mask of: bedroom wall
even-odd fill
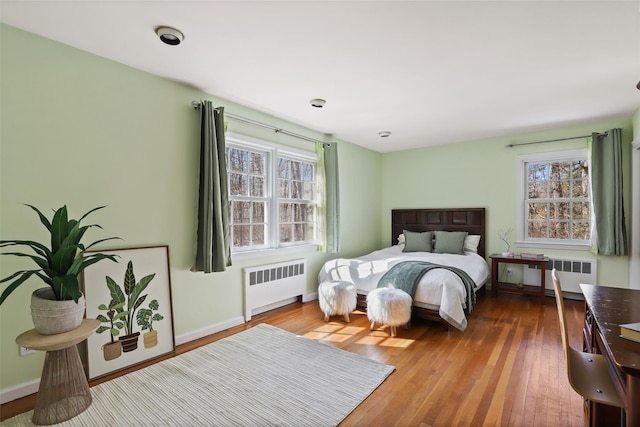
[[[516,198],[517,156],[538,152],[567,150],[587,147],[584,139],[507,148],[506,144],[587,135],[594,131],[604,131],[616,127],[623,128],[624,150],[624,193],[626,218],[629,225],[631,214],[630,206],[631,172],[631,143],[633,136],[632,119],[625,118],[524,134],[478,140],[385,154],[382,163],[382,222],[380,238],[383,245],[389,243],[391,208],[485,207],[487,226],[487,254],[501,252],[506,248],[498,236],[498,229],[515,228],[516,220]],[[609,286],[629,287],[629,257],[595,256],[588,251],[543,250],[545,254],[584,259],[598,258],[598,283]],[[515,251],[533,251],[515,247]]]
[[[191,107],[191,100],[209,99],[229,112],[322,140],[323,135],[207,94],[188,86],[157,77],[0,23],[1,77],[0,239],[27,238],[40,241],[43,235],[38,218],[21,203],[31,203],[46,211],[66,204],[75,218],[94,207],[106,204],[107,208],[92,215],[91,220],[102,225],[105,231],[86,233],[89,240],[118,235],[124,240],[105,245],[98,249],[160,245],[169,245],[175,332],[178,341],[184,341],[243,321],[242,267],[296,258],[298,255],[235,261],[227,272],[207,274],[189,272],[194,255],[197,201],[199,113]],[[344,255],[352,255],[377,249],[380,211],[381,154],[338,140],[340,174],[342,247]],[[14,338],[32,327],[29,311],[30,292],[43,285],[34,280],[10,296],[0,308],[0,387],[2,399],[36,383],[42,370],[43,352],[19,358]],[[301,148],[313,150],[312,144],[263,129],[230,121],[230,131]],[[308,293],[317,292],[316,274],[324,261],[337,255],[312,252],[305,254],[309,266]],[[0,275],[4,277],[31,264],[12,257],[0,257]]]

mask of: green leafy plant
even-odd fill
[[[0,255],[11,255],[19,257],[27,257],[33,260],[39,268],[19,271],[1,280],[0,284],[13,280],[2,293],[0,297],[0,305],[16,289],[34,274],[51,287],[57,300],[65,300],[72,299],[77,302],[81,295],[82,291],[79,275],[84,269],[93,264],[105,259],[117,262],[116,255],[94,253],[84,256],[86,251],[95,245],[119,237],[112,237],[98,240],[86,246],[81,241],[86,231],[91,227],[103,228],[96,224],[81,226],[80,222],[90,214],[106,206],[97,207],[84,214],[79,220],[69,219],[66,205],[54,211],[51,223],[36,207],[26,204],[39,215],[41,223],[45,226],[50,235],[50,247],[34,241],[26,240],[0,240],[0,248],[12,246],[24,246],[30,248],[35,254],[20,252],[4,252]]]
[[[159,309],[159,302],[155,299],[149,303],[149,308],[142,308],[138,311],[137,316],[137,322],[142,328],[142,330],[146,330],[153,331],[153,321],[160,321],[164,319],[162,315],[158,313],[153,313]]]
[[[106,311],[106,316],[100,313],[96,319],[103,323],[109,323],[109,326],[102,325],[97,329],[96,333],[102,333],[106,331],[110,331],[111,339],[111,343],[114,343],[114,337],[120,335],[120,330],[124,327],[124,323],[122,320],[129,312],[122,310],[125,302],[116,303],[116,301],[112,299],[108,306],[101,304],[98,307],[99,310]]]
[[[125,324],[125,331],[127,335],[133,334],[133,322],[136,310],[144,303],[147,295],[141,295],[154,277],[156,273],[143,277],[137,284],[134,273],[132,261],[129,261],[126,269],[122,288],[109,276],[106,277],[107,286],[110,291],[111,297],[117,304],[124,303],[121,307],[116,309],[117,314],[127,312],[124,318]]]

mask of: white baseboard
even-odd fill
[[[220,323],[212,325],[184,334],[175,337],[175,342],[176,346],[210,335],[223,331],[232,327],[240,325],[244,323],[244,316],[238,316],[227,321]]]
[[[38,392],[40,381],[39,379],[34,380],[6,388],[0,391],[0,405]]]
[[[318,294],[316,291],[315,293],[307,294],[303,295],[302,300],[303,304],[304,303],[318,299]]]

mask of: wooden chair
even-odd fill
[[[553,281],[556,300],[560,323],[562,339],[569,381],[571,386],[578,394],[591,401],[600,403],[624,409],[624,402],[617,391],[609,372],[604,356],[600,354],[585,353],[574,349],[569,344],[564,302],[560,283],[555,268],[551,273]]]

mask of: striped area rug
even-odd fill
[[[266,324],[260,324],[250,329],[189,352],[96,386],[92,388],[93,404],[84,412],[70,420],[56,425],[65,426],[284,426],[336,426],[392,373],[394,367],[296,335]],[[31,411],[5,421],[2,426],[22,426],[31,424]]]

